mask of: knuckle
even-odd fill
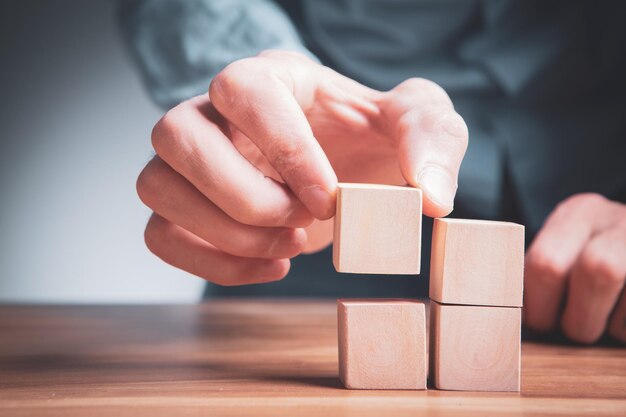
[[[452,102],[449,96],[443,88],[434,82],[423,78],[415,77],[408,79],[399,85],[404,89],[405,88],[418,94],[424,95],[434,102],[438,102],[452,105]]]
[[[154,149],[159,155],[169,144],[172,131],[175,125],[172,120],[172,116],[173,110],[170,110],[155,124],[152,130],[151,137],[151,142]]]
[[[233,62],[227,66],[214,77],[210,84],[209,91],[209,96],[212,102],[218,105],[230,105],[236,100],[241,92],[245,90],[251,79],[259,71],[258,58],[245,58]]]
[[[277,138],[275,139],[270,139],[270,143],[272,143],[269,159],[272,165],[285,181],[289,182],[302,167],[305,161],[301,144],[295,140],[281,140]]]
[[[526,260],[526,276],[538,281],[541,285],[552,286],[560,285],[565,279],[568,269],[566,265],[551,255],[549,251],[540,249],[536,249],[529,253]]]
[[[300,145],[297,141],[289,140],[271,140],[274,145],[272,148],[272,158],[274,163],[278,164],[280,173],[284,169],[288,169],[294,166],[299,166],[301,162],[301,149]]]
[[[462,144],[466,144],[468,140],[468,129],[462,117],[457,113],[448,109],[439,107],[431,107],[421,110],[417,121],[420,131],[432,134],[442,134],[449,135],[459,140]]]
[[[167,231],[166,225],[164,220],[154,215],[152,215],[148,223],[144,232],[144,241],[148,249],[154,254],[160,257],[162,250],[162,244],[165,240]]]
[[[593,280],[593,285],[599,288],[610,288],[621,287],[626,279],[626,275],[621,269],[619,264],[611,258],[605,255],[603,251],[596,249],[592,246],[591,248],[586,250],[581,254],[580,263],[581,272],[586,276]]]
[[[148,206],[151,206],[156,190],[156,181],[154,177],[153,169],[151,164],[148,164],[142,171],[138,177],[136,183],[136,190],[139,197],[141,201]]]
[[[606,202],[606,198],[600,194],[596,193],[578,193],[580,194],[575,194],[567,198],[557,205],[555,212],[562,214],[580,210],[591,210]]]
[[[231,66],[227,66],[214,77],[210,83],[209,90],[209,97],[213,103],[224,101],[229,97],[233,97],[233,92],[237,87],[237,83],[238,81],[235,76]]]
[[[180,146],[181,138],[183,134],[182,127],[184,124],[181,119],[180,113],[182,108],[186,104],[182,103],[167,112],[155,125],[152,130],[151,137],[151,142],[155,152],[159,155],[166,156],[176,154]]]
[[[463,118],[457,113],[453,111],[442,112],[444,113],[440,117],[441,128],[449,134],[459,140],[466,148],[468,141],[469,135],[469,131],[467,126]]]
[[[594,204],[602,203],[606,201],[605,197],[598,193],[589,192],[587,193],[582,193],[576,194],[568,198],[573,202],[581,204],[596,205]]]
[[[142,202],[149,207],[154,208],[160,200],[166,197],[167,192],[166,181],[164,181],[163,170],[160,161],[153,159],[144,168],[138,177],[136,183],[136,190],[139,197]]]
[[[416,91],[421,91],[438,88],[440,89],[442,88],[435,83],[427,79],[419,77],[412,77],[399,84],[403,87],[408,89],[412,89]]]
[[[406,112],[398,119],[397,124],[397,132],[399,138],[405,135],[417,126],[418,126],[420,119],[420,115],[417,109],[413,109]]]

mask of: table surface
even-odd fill
[[[488,393],[437,391],[359,391],[343,389],[337,377],[336,307],[334,302],[302,301],[254,301],[232,300],[185,306],[0,306],[0,416],[45,415],[65,416],[86,415],[92,416],[253,415],[380,416],[403,415],[487,416],[496,415],[626,415],[626,349],[619,347],[584,347],[524,342],[522,349],[522,393]]]

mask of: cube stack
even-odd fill
[[[524,227],[515,223],[454,219],[435,219],[432,244],[430,290],[430,378],[435,388],[451,390],[494,391],[520,391],[520,344],[524,243]],[[415,300],[402,299],[372,300],[338,300],[339,375],[344,385],[352,389],[426,389],[427,368],[425,305]],[[418,274],[420,269],[422,193],[417,188],[367,184],[339,184],[334,230],[333,262],[338,272],[381,274]]]
[[[523,284],[524,242],[524,227],[515,223],[474,220],[450,219],[436,219],[434,223],[431,259],[430,294],[431,301],[430,342],[430,369],[434,387],[438,389],[484,391],[520,391],[520,361],[521,315]]]

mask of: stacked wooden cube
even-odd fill
[[[432,246],[430,288],[430,376],[433,386],[438,389],[484,391],[520,391],[520,347],[524,238],[524,227],[513,223],[454,219],[435,219]],[[338,300],[339,376],[346,387],[356,389],[425,389],[427,384],[426,319],[425,305],[415,300],[402,299]],[[339,184],[334,236],[333,261],[338,272],[381,274],[418,274],[420,269],[422,196],[420,190],[409,187],[363,184]]]
[[[431,317],[430,359],[434,388],[455,390],[494,391],[520,391],[520,346],[524,243],[524,227],[513,223],[451,219],[435,219],[433,231],[430,283]]]

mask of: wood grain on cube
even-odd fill
[[[450,219],[435,219],[433,230],[430,279],[430,298],[441,303],[452,304],[500,306],[522,307],[524,251],[524,226],[513,223],[478,220]]]
[[[429,375],[435,388],[446,390],[485,391],[520,391],[521,338],[521,308],[445,305],[430,301],[430,370]]]
[[[337,195],[337,207],[334,228],[333,261],[336,270],[340,272],[379,274],[419,274],[420,267],[422,200],[421,190],[411,187],[365,184],[339,184]]]
[[[426,389],[426,321],[424,304],[416,301],[408,300],[338,300],[339,376],[346,388],[357,389]]]

